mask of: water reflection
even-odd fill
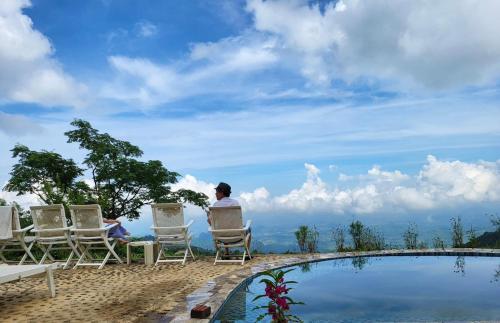
[[[402,257],[358,257],[298,265],[296,270],[287,274],[287,279],[299,282],[290,293],[291,298],[306,302],[306,306],[292,306],[290,315],[297,315],[306,322],[335,321],[351,322],[366,321],[500,321],[500,266],[497,259],[482,257],[445,256],[435,257]],[[263,292],[260,276],[250,283],[248,292],[243,287],[228,301],[215,321],[252,322],[269,309],[252,310],[256,305],[265,306],[269,304],[269,300],[266,296],[254,302],[252,300]],[[465,276],[465,267],[466,261],[468,268]],[[264,321],[270,319],[269,314]]]
[[[495,270],[495,275],[494,273],[493,279],[495,282],[499,282],[500,280],[500,266],[499,264],[498,269]]]
[[[456,259],[454,267],[454,271],[455,273],[459,273],[462,275],[460,276],[465,276],[465,260],[464,256],[458,256]]]

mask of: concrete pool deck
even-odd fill
[[[489,256],[500,257],[500,250],[484,249],[426,249],[424,250],[389,250],[369,252],[326,253],[310,255],[260,255],[243,265],[213,265],[213,257],[207,257],[188,263],[184,267],[178,264],[166,264],[155,267],[148,267],[140,264],[107,266],[101,270],[94,269],[58,270],[54,272],[56,287],[56,297],[52,298],[48,295],[44,275],[38,276],[0,285],[0,317],[2,322],[96,321],[103,322],[147,322],[152,321],[171,322],[205,322],[209,320],[190,320],[189,310],[195,305],[201,303],[211,306],[213,316],[234,289],[248,278],[265,270],[308,262],[364,256],[444,255],[459,256]]]

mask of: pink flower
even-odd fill
[[[276,301],[277,305],[281,307],[283,309],[288,309],[288,305],[286,299],[284,298],[277,298]]]
[[[272,305],[269,305],[268,309],[268,313],[272,314],[276,313],[276,306]]]

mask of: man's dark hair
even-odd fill
[[[225,197],[229,197],[231,193],[231,187],[229,184],[222,182],[220,182],[216,188],[215,188],[217,192],[221,192]]]

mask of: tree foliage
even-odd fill
[[[171,185],[176,183],[180,175],[164,167],[161,161],[157,160],[142,161],[138,159],[144,154],[141,149],[127,141],[116,139],[106,133],[101,133],[88,122],[77,118],[70,124],[76,128],[65,133],[68,138],[68,143],[78,143],[81,148],[87,151],[83,164],[88,168],[83,170],[71,159],[66,159],[54,152],[44,151],[33,151],[22,145],[16,145],[12,150],[14,158],[18,158],[18,162],[14,165],[11,174],[11,178],[4,189],[22,194],[31,193],[37,195],[44,203],[49,204],[61,203],[65,205],[96,203],[100,204],[105,217],[114,219],[121,216],[131,219],[139,217],[140,208],[147,203],[174,202],[190,203],[204,208],[208,206],[208,198],[205,194],[183,189],[172,192]],[[91,177],[90,185],[80,179],[84,174]]]
[[[65,159],[59,154],[45,150],[39,151],[33,151],[23,145],[18,144],[12,150],[12,158],[18,158],[18,162],[13,166],[10,179],[4,188],[5,190],[17,192],[18,195],[29,193],[34,194],[42,201],[47,204],[71,203],[71,198],[79,194],[77,191],[84,191],[88,190],[88,186],[83,182],[77,181],[77,178],[83,174],[83,170],[71,159]]]

